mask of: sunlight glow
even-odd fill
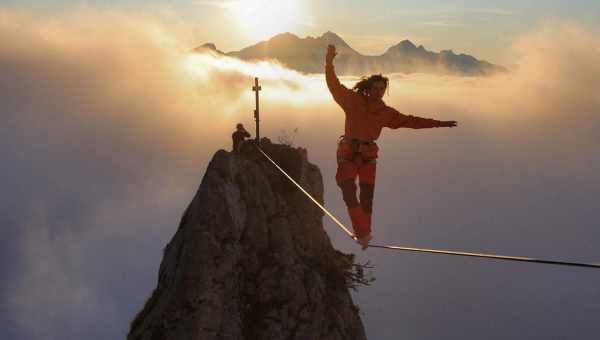
[[[306,18],[305,7],[302,0],[282,0],[278,1],[260,0],[241,0],[233,3],[232,8],[234,15],[242,33],[255,40],[263,40],[279,33],[297,31],[301,26],[306,25]]]

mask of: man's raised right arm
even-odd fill
[[[352,100],[352,97],[356,95],[353,91],[347,88],[342,84],[340,82],[335,72],[333,61],[336,55],[335,46],[329,44],[326,56],[325,69],[325,74],[326,82],[330,92],[337,103],[343,108],[348,106]]]

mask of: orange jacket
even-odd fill
[[[366,97],[349,89],[341,84],[335,73],[333,64],[326,64],[325,68],[326,82],[329,89],[334,99],[341,107],[345,113],[345,136],[348,138],[354,138],[366,141],[374,141],[380,136],[381,130],[384,127],[395,129],[402,127],[415,129],[439,127],[441,122],[436,120],[417,117],[400,113],[395,109],[386,105],[382,100],[370,100]]]

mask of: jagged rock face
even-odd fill
[[[179,228],[165,249],[159,272],[158,285],[142,310],[132,322],[128,340],[188,339],[366,339],[363,326],[344,279],[344,272],[337,263],[347,256],[334,250],[322,226],[322,212],[291,183],[251,145],[246,144],[239,155],[219,150],[210,163],[198,191],[183,216]],[[262,146],[285,170],[315,197],[322,202],[323,188],[321,173],[317,167],[306,160],[306,152],[286,146],[269,144]]]

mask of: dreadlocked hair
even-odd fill
[[[384,82],[386,86],[386,93],[389,89],[388,85],[390,80],[386,77],[385,77],[380,74],[375,74],[368,77],[363,76],[360,81],[355,84],[352,90],[357,93],[367,97],[369,90],[375,82]]]

